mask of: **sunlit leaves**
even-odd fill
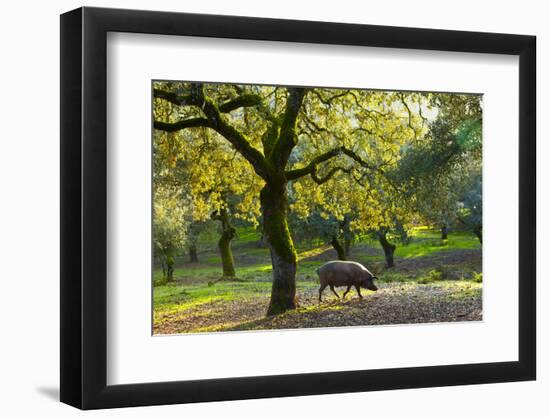
[[[187,240],[186,232],[188,224],[187,223],[188,214],[192,209],[188,202],[183,199],[178,188],[159,184],[155,187],[153,197],[153,229],[155,250],[157,254],[164,256],[174,256],[177,251],[182,249]]]
[[[181,101],[157,97],[153,98],[153,115],[156,122],[176,123],[194,118],[208,119],[208,127],[195,127],[171,132],[154,130],[154,183],[177,188],[192,209],[186,216],[190,222],[208,220],[212,212],[225,208],[233,217],[257,225],[261,219],[259,200],[260,190],[271,177],[286,182],[291,213],[305,221],[311,216],[331,222],[350,219],[351,228],[360,233],[385,228],[407,229],[423,215],[424,220],[435,221],[449,213],[465,186],[461,179],[464,175],[480,169],[481,151],[481,97],[472,95],[323,88],[308,88],[298,115],[289,159],[273,157],[283,130],[282,124],[290,90],[284,87],[224,84],[202,84],[183,82],[155,82],[154,87],[162,90],[164,95],[190,98]],[[216,123],[229,126],[246,139],[246,145],[252,148],[253,159],[239,148],[239,144],[221,135]],[[329,158],[323,159],[305,174],[285,177],[290,171],[305,170],[321,155],[333,152]],[[269,175],[254,168],[253,158],[260,159]],[[195,103],[193,97],[199,87],[204,99],[202,106]],[[285,160],[284,172],[274,161]]]

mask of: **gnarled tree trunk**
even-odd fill
[[[198,257],[196,244],[192,243],[189,247],[189,259],[190,263],[197,263],[198,261]]]
[[[336,251],[337,253],[338,260],[347,260],[347,256],[345,247],[346,246],[341,244],[337,236],[333,236],[333,237],[330,243]]]
[[[478,225],[479,226],[474,227],[473,231],[474,233],[478,238],[480,243],[482,244],[482,226]]]
[[[349,257],[351,248],[352,240],[352,233],[350,227],[350,220],[348,216],[346,215],[343,220],[341,224],[341,228],[343,236],[343,243],[344,253],[346,258]]]
[[[378,234],[378,238],[381,245],[384,251],[386,262],[387,267],[390,268],[394,266],[394,252],[396,248],[396,246],[388,241],[387,238],[385,230],[384,232],[379,232]]]
[[[236,276],[233,256],[231,248],[231,241],[236,237],[236,230],[230,223],[228,214],[226,209],[222,208],[221,210],[212,214],[212,218],[221,222],[222,232],[218,243],[222,264],[223,278],[233,278]]]
[[[166,281],[169,282],[173,282],[174,280],[174,262],[175,264],[174,258],[171,254],[166,257]]]
[[[445,225],[443,225],[441,229],[441,239],[443,240],[447,240],[448,238],[448,227]]]
[[[268,243],[271,255],[273,272],[272,292],[267,315],[279,314],[290,309],[295,309],[297,305],[296,296],[296,281],[297,259],[293,243],[287,223],[288,201],[285,181],[274,184],[266,184],[262,190],[260,196],[263,215],[263,223],[264,235]]]

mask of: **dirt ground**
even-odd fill
[[[317,288],[308,288],[299,292],[300,305],[298,309],[279,316],[266,318],[265,311],[269,295],[265,294],[237,300],[226,301],[222,300],[192,307],[156,324],[154,330],[154,334],[189,333],[212,331],[223,331],[353,326],[470,321],[482,320],[482,308],[481,285],[467,281],[457,281],[421,285],[410,282],[382,284],[378,292],[367,292],[361,300],[352,289],[345,300],[339,299],[327,290],[321,303],[319,303]]]

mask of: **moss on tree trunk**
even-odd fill
[[[482,226],[478,225],[479,226],[475,226],[473,231],[475,235],[476,235],[480,243],[482,244]]]
[[[196,245],[194,243],[189,246],[189,259],[190,263],[196,263],[198,262],[198,258],[197,249]]]
[[[350,226],[350,220],[348,216],[346,215],[343,220],[341,224],[341,228],[343,236],[343,245],[344,253],[346,258],[349,257],[351,248],[352,240],[352,234]]]
[[[234,260],[230,244],[233,237],[228,236],[225,232],[220,239],[218,244],[222,261],[223,277],[235,277],[235,273]]]
[[[267,313],[268,316],[282,313],[290,309],[295,309],[297,305],[296,294],[296,281],[297,259],[294,246],[287,223],[288,201],[286,190],[286,183],[282,182],[278,184],[266,184],[260,194],[263,217],[263,223],[264,235],[268,243],[271,255],[273,272],[273,278],[271,298]]]
[[[212,214],[212,219],[221,221],[222,231],[218,244],[222,264],[223,278],[233,278],[236,276],[233,256],[231,246],[231,242],[236,235],[236,229],[230,224],[229,216],[226,209],[223,207],[220,211]]]
[[[331,244],[336,251],[337,252],[337,256],[339,260],[347,260],[347,256],[345,246],[340,243],[339,238],[338,240],[337,236],[333,236],[332,241],[331,239]]]
[[[394,267],[394,254],[396,247],[397,246],[391,243],[387,240],[386,232],[384,231],[378,233],[378,238],[381,245],[384,251],[386,262],[387,267],[389,268]]]
[[[174,258],[171,254],[166,257],[166,274],[165,279],[166,277],[166,282],[173,282],[174,280]]]

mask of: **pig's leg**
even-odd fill
[[[336,291],[335,290],[333,285],[330,285],[330,288],[333,293],[338,297],[336,298],[340,298],[340,297]]]
[[[321,302],[322,301],[321,296],[322,296],[322,292],[323,292],[327,285],[326,284],[322,284],[319,290],[319,302]]]
[[[352,286],[353,285],[348,285],[348,286],[342,297],[342,298],[346,298],[345,297],[350,290]]]
[[[363,297],[360,291],[360,287],[359,285],[355,285],[356,290],[360,298],[364,298]]]

